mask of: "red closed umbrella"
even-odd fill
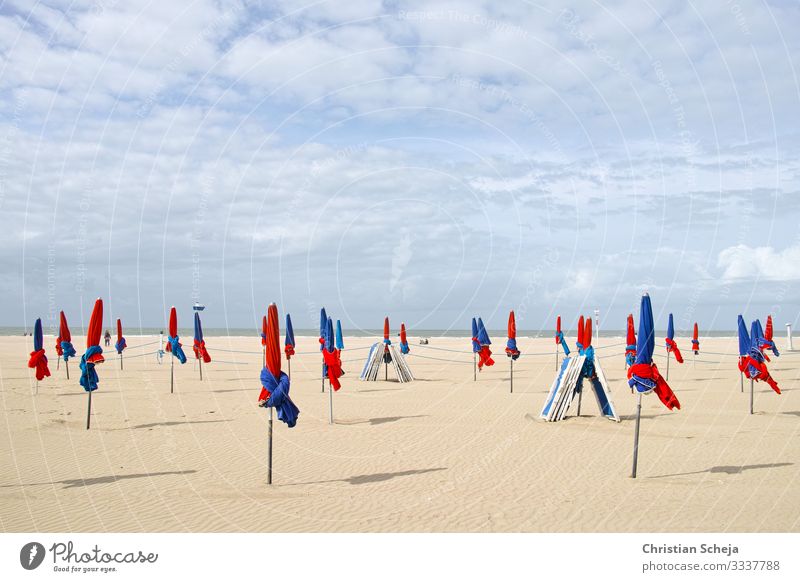
[[[103,351],[100,346],[103,318],[103,301],[99,297],[94,304],[87,331],[87,339],[86,343],[87,349],[81,360],[80,366],[81,372],[80,384],[88,392],[87,411],[87,423],[86,425],[87,431],[90,427],[92,392],[98,388],[99,379],[95,369],[95,365],[104,362]]]
[[[289,396],[290,382],[288,376],[281,371],[281,360],[280,333],[278,321],[278,312],[276,304],[272,303],[268,308],[264,341],[265,345],[265,364],[260,377],[262,387],[259,396],[259,405],[269,409],[268,428],[268,483],[272,484],[273,412],[273,408],[277,409],[278,419],[286,423],[290,428],[295,426],[299,414],[299,410],[291,400]]]

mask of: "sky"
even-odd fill
[[[415,329],[467,329],[471,317],[481,315],[489,328],[500,329],[514,308],[519,329],[550,329],[560,314],[569,328],[580,314],[600,310],[601,327],[620,330],[647,290],[660,328],[672,311],[678,328],[735,329],[737,314],[797,324],[800,307],[800,86],[798,79],[800,4],[787,1],[730,1],[638,0],[553,2],[427,1],[212,2],[0,0],[0,326],[30,325],[37,316],[52,330],[61,308],[76,322],[87,318],[94,298],[103,296],[109,321],[119,316],[130,326],[162,326],[173,304],[187,324],[193,301],[205,303],[205,327],[254,327],[273,300],[301,328],[314,328],[322,305],[347,328],[380,328],[384,314]]]

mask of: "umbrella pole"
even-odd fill
[[[581,415],[581,409],[583,386],[581,381],[581,383],[578,392],[579,398],[578,396],[578,401],[577,416],[580,417]]]
[[[511,358],[510,361],[510,393],[513,393],[513,358]]]
[[[61,358],[59,357],[57,357],[57,370],[61,369],[60,368],[60,364]]]
[[[669,378],[669,367],[670,361],[669,354],[669,350],[667,350],[667,356],[666,375],[666,379],[668,382]]]
[[[92,397],[92,392],[91,390],[88,392],[87,411],[86,429],[89,430],[90,426],[91,409]]]
[[[122,353],[119,354],[120,364],[120,370],[123,370],[123,357]]]
[[[289,359],[287,359],[288,369],[288,377],[290,381],[291,379],[291,360]]]
[[[198,360],[199,367],[199,371],[200,381],[204,380],[203,379],[202,366],[202,358],[201,358],[199,359]]]
[[[68,360],[65,360],[65,367],[66,375],[66,379],[69,380],[69,373]]]
[[[324,382],[325,380],[325,369],[324,361],[322,365],[321,380],[321,392],[325,392]]]
[[[267,463],[267,483],[271,485],[272,483],[273,454],[273,408],[269,406],[268,429],[268,440]]]
[[[385,381],[388,381],[388,362],[385,362]]]
[[[636,479],[637,473],[638,455],[639,437],[640,427],[642,395],[640,391],[638,394],[637,411],[635,427],[632,473],[631,477]]]
[[[329,424],[333,424],[333,389],[329,387]]]
[[[477,361],[475,352],[473,352],[473,365],[474,381],[478,380],[477,379]]]
[[[750,384],[750,414],[752,415],[754,412],[754,381],[751,377]]]
[[[173,356],[170,361],[171,361],[171,394],[174,393],[174,356]]]
[[[744,373],[740,372],[740,390],[743,394],[743,374]]]

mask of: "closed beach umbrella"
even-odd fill
[[[203,363],[211,363],[211,357],[206,347],[199,312],[194,312],[194,326],[193,349],[196,359]],[[200,374],[202,380],[202,366]]]
[[[384,358],[386,377],[388,380],[388,363],[392,362],[391,353],[389,347],[392,343],[390,339],[390,328],[389,319],[387,315],[384,321],[383,332],[384,354]]]
[[[281,371],[280,334],[278,320],[278,313],[276,303],[269,304],[265,340],[265,364],[261,371],[260,378],[262,388],[259,395],[259,405],[269,409],[268,428],[268,484],[272,484],[273,420],[273,408],[277,410],[278,419],[286,424],[290,428],[295,426],[300,412],[289,396],[290,388],[290,381],[287,375]]]
[[[336,348],[336,341],[334,331],[333,321],[330,317],[325,328],[323,347],[323,356],[331,390],[329,392],[329,423],[333,425],[333,392],[338,391],[341,387],[339,379],[343,374],[341,367],[341,351]]]
[[[626,364],[629,368],[635,361],[636,353],[636,339],[634,319],[632,314],[627,315],[626,344],[626,350],[625,352]]]
[[[406,328],[404,323],[401,323],[400,334],[400,346],[401,352],[405,355],[410,353],[410,348],[408,344],[407,337]]]
[[[479,371],[482,370],[483,366],[491,366],[495,363],[491,356],[492,353],[489,347],[491,343],[488,333],[480,317],[479,317],[477,322],[478,328],[478,333],[477,338],[480,345],[480,350],[478,353],[478,367]]]
[[[278,412],[278,419],[284,422],[290,427],[295,426],[299,412],[297,408],[289,397],[289,380],[287,375],[281,371],[280,334],[279,330],[277,306],[273,303],[268,308],[268,325],[267,329],[266,362],[261,374],[262,389],[259,396],[259,404],[268,408],[276,408]]]
[[[123,368],[123,357],[122,355],[124,350],[127,346],[126,341],[123,335],[121,319],[117,319],[117,340],[115,344],[115,348],[118,355],[119,355],[120,367],[121,371]]]
[[[335,345],[336,349],[340,350],[344,350],[343,334],[340,320],[336,320],[335,339]]]
[[[507,329],[507,344],[505,349],[507,356],[515,360],[519,358],[521,352],[518,349],[516,341],[516,328],[515,315],[512,309],[509,314]]]
[[[636,359],[633,365],[629,368],[627,373],[629,386],[637,391],[637,411],[634,442],[632,477],[637,477],[639,430],[641,415],[641,399],[643,394],[655,393],[661,401],[669,410],[680,409],[680,403],[666,381],[660,374],[652,359],[655,345],[653,316],[651,302],[649,295],[644,293],[641,300]]]
[[[674,353],[676,359],[678,363],[683,363],[683,359],[680,351],[674,339],[674,325],[673,314],[670,312],[668,319],[668,326],[667,335],[665,339],[667,353]]]
[[[473,364],[474,380],[478,379],[477,378],[477,355],[480,350],[480,344],[478,340],[478,326],[476,318],[473,317],[471,323],[471,334],[472,342],[473,360]]]
[[[121,319],[117,319],[117,340],[115,344],[115,348],[117,353],[121,355],[123,351],[127,346],[126,341],[123,335],[123,332]]]
[[[341,387],[339,379],[343,374],[341,367],[340,351],[336,347],[336,343],[332,319],[329,317],[325,330],[323,341],[323,355],[330,383],[334,391],[338,391]]]
[[[753,381],[760,381],[766,382],[778,395],[782,393],[777,383],[770,374],[767,368],[764,355],[761,350],[761,341],[760,322],[756,320],[752,322],[749,336],[743,319],[740,314],[738,318],[739,351],[740,355],[738,367],[741,373],[749,378],[751,382],[750,401],[750,413],[753,414],[753,406],[754,394]]]
[[[326,311],[323,306],[320,311],[320,328],[319,335],[320,351],[324,353],[324,339],[326,332],[328,317]],[[322,372],[322,392],[324,392],[324,382],[325,378],[328,374],[323,353]]]
[[[87,415],[87,431],[90,427],[91,409],[91,404],[92,392],[98,389],[99,378],[95,369],[96,365],[104,362],[103,351],[100,345],[100,340],[102,328],[103,314],[103,304],[102,299],[98,298],[95,303],[90,319],[89,326],[87,332],[87,350],[81,358],[80,367],[81,373],[80,384],[88,394]]]
[[[323,307],[320,311],[320,350],[322,351],[324,347],[324,339],[325,337],[328,318],[325,308]]]
[[[692,345],[692,349],[695,355],[699,353],[700,344],[699,343],[699,331],[698,324],[696,321],[694,324],[693,330]]]
[[[645,294],[642,298],[637,344],[637,353],[634,365],[628,371],[629,385],[642,395],[654,392],[668,409],[680,408],[680,403],[664,379],[659,373],[656,365],[653,361],[654,342],[654,330],[652,309],[649,295]]]
[[[582,352],[584,344],[584,329],[585,327],[584,316],[580,315],[578,322],[577,330],[576,345],[580,355],[581,351]]]
[[[507,344],[505,349],[510,365],[510,392],[513,393],[513,362],[519,358],[520,354],[516,341],[516,324],[514,311],[510,310],[507,328]]]
[[[65,362],[65,370],[67,379],[69,379],[69,368],[68,364],[69,358],[76,356],[76,351],[71,341],[71,334],[68,326],[67,319],[64,312],[62,310],[60,314],[59,335],[56,341],[56,349],[57,353]]]
[[[286,327],[284,347],[284,351],[288,362],[295,353],[295,340],[292,323],[291,319],[290,314],[286,313]]]
[[[43,344],[43,335],[41,319],[37,318],[35,322],[33,333],[33,350],[30,354],[28,367],[35,370],[35,375],[37,382],[51,375],[48,366],[48,362]]]
[[[774,334],[772,316],[768,314],[765,328],[762,335],[761,344],[762,352],[767,349],[771,350],[775,356],[781,356],[776,345],[773,340],[773,332]],[[766,361],[770,361],[768,357]]]
[[[174,361],[176,357],[181,364],[186,363],[186,357],[179,340],[176,308],[172,306],[170,312],[168,330],[168,342],[166,346],[166,351],[172,354],[171,364],[170,368],[171,374],[171,393],[174,393]]]
[[[168,331],[168,342],[166,347],[166,351],[169,352],[183,364],[186,362],[186,357],[179,339],[176,307],[172,306],[170,313]]]

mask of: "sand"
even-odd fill
[[[358,381],[369,339],[348,339],[342,390],[334,395],[335,425],[328,425],[328,394],[321,394],[317,338],[298,338],[298,355],[292,361],[292,396],[302,411],[296,428],[275,423],[274,486],[266,485],[266,410],[258,408],[260,356],[223,350],[259,351],[259,338],[205,338],[215,363],[205,366],[202,383],[192,360],[175,368],[175,394],[170,394],[170,360],[159,366],[153,354],[136,357],[155,346],[138,347],[154,338],[129,338],[122,372],[116,360],[99,366],[101,385],[93,398],[92,428],[85,431],[86,395],[77,382],[77,360],[71,361],[71,382],[56,366],[52,337],[45,338],[53,376],[40,384],[37,396],[27,362],[30,338],[0,337],[0,527],[4,531],[220,532],[303,531],[493,532],[800,531],[800,389],[800,353],[785,354],[769,367],[785,392],[780,397],[765,385],[755,385],[755,415],[749,415],[749,393],[740,393],[735,339],[705,339],[695,366],[685,338],[679,340],[688,363],[670,366],[670,381],[683,406],[681,411],[668,412],[653,394],[644,400],[638,480],[629,479],[636,402],[624,381],[624,348],[617,337],[595,341],[623,422],[615,423],[598,416],[594,398],[583,399],[582,417],[551,424],[536,419],[554,375],[555,355],[523,356],[515,366],[515,391],[510,395],[504,341],[495,342],[496,365],[473,378],[471,354],[425,349],[410,338],[413,354],[409,360],[418,380],[409,384]],[[554,354],[553,340],[519,339],[522,352]],[[468,339],[433,339],[431,347],[468,351]]]

